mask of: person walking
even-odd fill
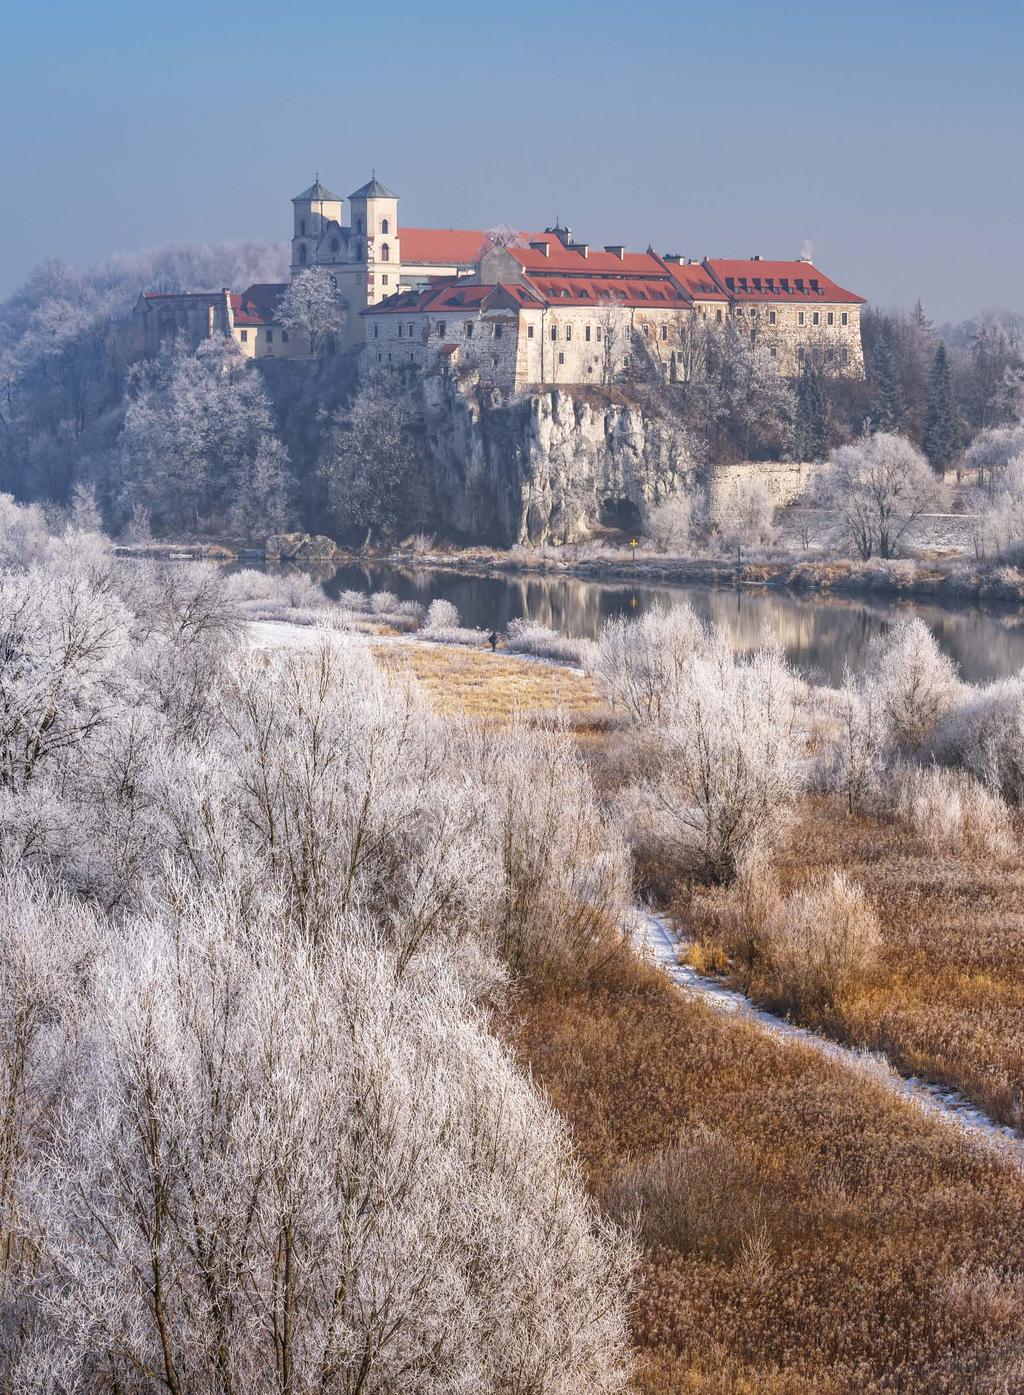
[[[496,653],[496,648],[498,640],[498,633],[493,629],[488,636],[488,641],[492,650],[492,653]]]

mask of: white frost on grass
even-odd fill
[[[650,961],[665,972],[677,986],[690,992],[716,1010],[731,1013],[757,1025],[782,1042],[804,1045],[826,1058],[867,1076],[916,1105],[926,1114],[958,1128],[971,1137],[998,1148],[1000,1154],[1024,1168],[1024,1141],[1011,1126],[999,1124],[956,1090],[917,1078],[902,1076],[883,1053],[848,1047],[794,1024],[759,1007],[741,993],[679,961],[680,953],[686,946],[661,917],[637,907],[632,935]]]

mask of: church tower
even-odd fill
[[[354,260],[366,264],[366,304],[374,304],[397,291],[400,283],[401,263],[398,217],[398,198],[377,179],[375,173],[370,181],[349,196],[352,244],[354,251]]]
[[[294,216],[292,247],[292,276],[305,267],[316,265],[318,261],[318,247],[332,223],[340,228],[342,212],[342,200],[328,190],[320,181],[318,174],[313,185],[292,199]]]

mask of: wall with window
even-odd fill
[[[755,341],[769,348],[779,365],[780,372],[791,377],[799,375],[804,360],[810,357],[826,371],[842,376],[863,378],[864,370],[860,328],[860,305],[839,303],[786,303],[756,302],[733,307],[729,317],[737,327],[747,331]]]
[[[304,335],[291,334],[279,325],[237,325],[233,326],[232,335],[244,355],[250,358],[276,357],[280,358],[303,357],[308,353]]]

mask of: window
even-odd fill
[[[329,245],[332,253],[337,253],[340,245],[337,237],[332,237]]]
[[[848,312],[842,312],[841,317],[841,323],[843,326],[847,326],[849,322],[849,317]]]
[[[499,360],[497,356],[492,356],[492,365],[497,368]]]
[[[834,325],[834,312],[827,312],[827,324],[830,326]]]
[[[527,339],[533,339],[534,335],[534,327],[532,324],[527,326]]]
[[[248,341],[248,332],[246,329],[242,329],[240,333],[240,340],[244,343]]]
[[[387,263],[390,259],[390,251],[388,243],[383,243],[381,247],[381,260]]]
[[[386,272],[385,274],[383,274],[381,279],[383,285],[389,285],[389,276]]]
[[[805,323],[805,311],[798,311],[798,325],[802,327]]]
[[[557,326],[552,325],[550,331],[550,337],[553,342],[557,340]]]
[[[600,343],[602,340],[602,330],[600,326],[596,330],[596,342]]]
[[[363,219],[361,218],[357,220],[357,232],[362,234],[364,230],[364,226]]]
[[[363,258],[363,245],[362,241],[357,240],[355,247],[355,259],[360,262]]]
[[[410,361],[414,361],[414,352],[410,351],[409,356]]]
[[[403,337],[403,325],[400,323],[398,326],[398,337],[401,338]]]
[[[382,362],[383,358],[382,352],[378,352],[377,355],[377,361],[378,363]]]
[[[268,329],[266,333],[266,342],[269,344],[273,343],[274,333],[272,329]]]
[[[750,317],[755,317],[757,312],[756,307],[751,306],[749,311]]]
[[[500,324],[495,324],[494,329],[494,338],[498,339],[502,338],[503,332],[503,326]]]
[[[437,330],[439,335],[443,338],[446,332],[446,321],[442,320],[438,322]]]
[[[373,336],[375,339],[379,338],[379,326],[375,323],[373,327]]]
[[[565,331],[565,337],[566,341],[571,341],[572,337],[572,326],[567,324]]]
[[[660,336],[662,341],[667,341],[668,337],[668,330],[667,326],[661,326],[661,334]]]
[[[769,323],[773,325],[776,324],[777,318],[777,312],[773,309],[769,311]]]
[[[467,338],[473,338],[473,329],[474,327],[472,322],[466,322],[465,327],[465,334]]]
[[[559,352],[558,359],[559,364],[563,365],[565,361],[565,357],[564,352]]]
[[[716,309],[716,321],[721,323],[723,318],[723,313],[721,308]]]
[[[381,222],[381,233],[386,235],[389,234],[389,220],[385,218]]]
[[[300,264],[305,265],[307,261],[307,250],[305,244],[301,244],[299,249],[298,258]]]
[[[849,363],[849,347],[843,346],[840,350],[840,361],[846,367]]]
[[[820,313],[816,311],[812,313],[812,324],[816,326],[820,324]]]
[[[585,342],[591,342],[591,326],[587,325],[585,328]]]
[[[285,343],[289,342],[289,333],[287,330],[283,330],[281,336],[282,342]]]

